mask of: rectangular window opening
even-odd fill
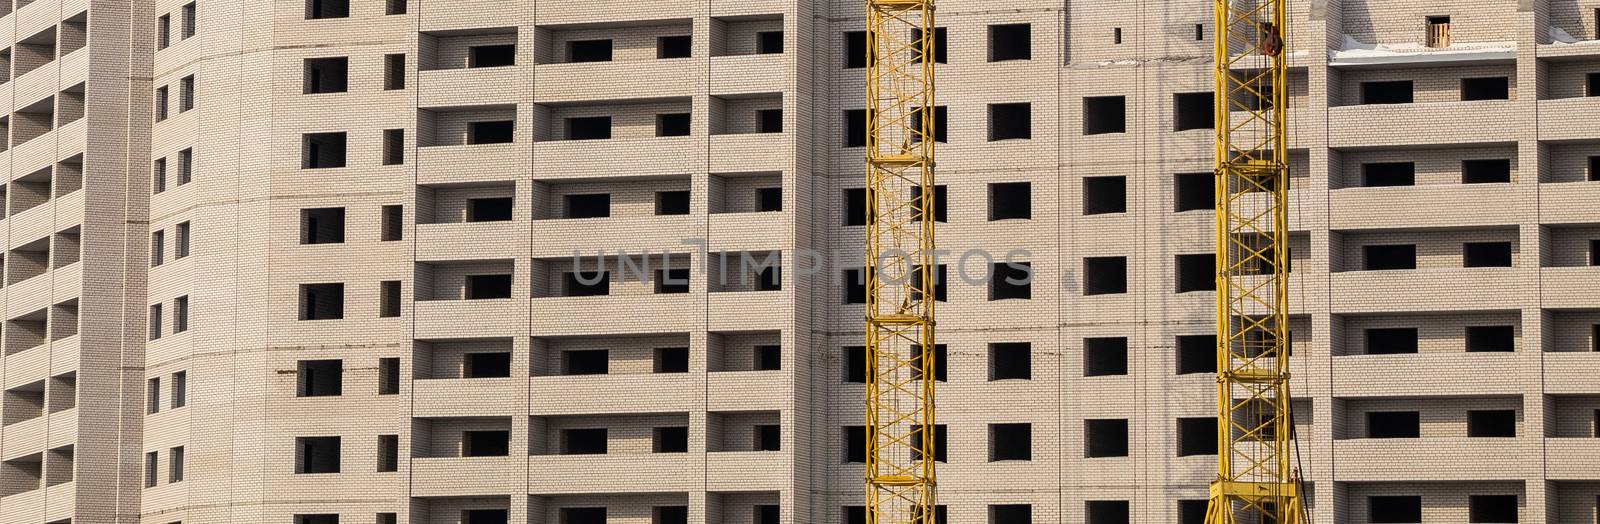
[[[1127,128],[1126,121],[1127,104],[1125,96],[1104,96],[1102,97],[1086,97],[1083,101],[1084,113],[1083,134],[1090,135],[1125,133]]]
[[[1111,294],[1121,294],[1127,292],[1127,257],[1088,257],[1083,260],[1083,294],[1087,296]]]
[[[993,381],[1006,380],[1031,380],[1031,344],[1027,342],[1005,342],[988,344],[989,368],[989,380]]]
[[[1119,376],[1128,374],[1128,339],[1124,337],[1083,338],[1083,373],[1084,377],[1109,376]]]

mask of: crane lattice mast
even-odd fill
[[[872,524],[933,524],[935,516],[934,389],[934,298],[932,290],[934,262],[934,219],[923,220],[922,210],[932,210],[934,179],[933,101],[934,97],[934,5],[932,0],[867,0],[867,27],[866,260],[867,426],[867,523]]]

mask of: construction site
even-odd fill
[[[660,0],[0,0],[0,90],[13,107],[0,115],[0,220],[8,241],[0,263],[0,524],[1458,524],[1600,524],[1600,77],[1600,0]]]

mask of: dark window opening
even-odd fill
[[[764,31],[756,33],[756,54],[780,54],[784,52],[784,31]]]
[[[660,191],[655,193],[656,201],[656,206],[655,213],[658,215],[686,215],[690,214],[690,192],[686,190],[682,191]]]
[[[400,15],[407,14],[408,10],[408,4],[407,0],[387,0],[385,14],[388,15]]]
[[[757,278],[755,286],[756,291],[782,291],[781,267],[763,267],[757,273]]]
[[[379,359],[379,382],[378,395],[394,395],[399,393],[400,385],[400,359],[395,357],[387,357]]]
[[[591,507],[587,508],[562,508],[560,513],[561,519],[560,524],[606,524],[606,508],[602,507]]]
[[[299,361],[297,367],[298,397],[340,396],[342,392],[342,360],[333,359],[329,360],[309,360]]]
[[[1408,104],[1413,102],[1413,83],[1409,81],[1376,81],[1374,82],[1362,82],[1360,86],[1361,90],[1361,104]]]
[[[397,90],[404,89],[406,84],[406,56],[403,54],[387,54],[384,58],[384,90]]]
[[[1415,185],[1415,163],[1409,162],[1386,162],[1384,163],[1370,163],[1362,164],[1362,178],[1361,183],[1362,187],[1382,187],[1411,186]]]
[[[1205,500],[1180,500],[1178,503],[1178,524],[1204,524],[1208,509],[1209,501]]]
[[[671,114],[661,114],[657,115],[657,120],[656,137],[690,136],[691,132],[691,113],[673,113]]]
[[[403,206],[399,205],[386,205],[381,208],[381,224],[380,241],[397,241],[402,240],[403,236],[404,223],[403,218]]]
[[[759,371],[776,371],[781,369],[782,353],[780,345],[758,345],[754,347],[754,370]]]
[[[508,510],[504,509],[471,509],[462,511],[462,524],[507,524],[508,520]]]
[[[1010,504],[1008,505],[990,505],[988,508],[988,524],[1032,524],[1032,509],[1031,505],[1019,504]]]
[[[492,353],[469,353],[464,356],[463,378],[506,378],[511,376],[511,352],[494,352]]]
[[[1181,418],[1177,420],[1178,430],[1178,456],[1214,455],[1218,453],[1218,422],[1216,417],[1205,417],[1203,418]]]
[[[757,212],[781,212],[783,209],[782,187],[773,187],[771,188],[756,188]]]
[[[844,452],[844,463],[864,463],[866,459],[866,428],[863,426],[846,426],[842,428],[842,436]]]
[[[300,295],[299,320],[323,320],[342,319],[344,283],[327,283],[325,284],[301,284],[300,289]]]
[[[504,67],[516,65],[516,44],[501,44],[497,45],[474,46],[469,48],[468,68]]]
[[[1422,522],[1421,496],[1369,496],[1368,501],[1368,520],[1375,524],[1410,524]]]
[[[400,165],[404,163],[405,153],[405,134],[403,129],[388,129],[383,131],[382,139],[383,155],[382,165]]]
[[[1588,158],[1588,166],[1587,181],[1600,181],[1600,156],[1592,156]]]
[[[843,226],[865,226],[869,220],[868,215],[867,197],[865,188],[851,188],[843,190],[844,206]]]
[[[1113,29],[1113,43],[1119,45],[1123,43],[1123,32],[1122,28],[1118,27]]]
[[[315,474],[340,473],[340,437],[300,437],[296,439],[297,469],[296,474]]]
[[[1027,24],[1006,24],[988,26],[989,46],[989,62],[996,62],[1014,60],[1031,60],[1031,26]]]
[[[948,354],[947,345],[943,344],[935,344],[930,356],[922,345],[912,345],[910,349],[912,353],[910,368],[912,380],[923,380],[923,368],[925,364],[937,382],[948,382],[947,365],[947,358]],[[923,358],[930,358],[930,362],[924,363]]]
[[[754,524],[779,524],[780,520],[780,506],[776,505],[758,505],[754,507]]]
[[[563,375],[598,375],[609,374],[609,354],[607,350],[578,350],[576,351],[565,351],[561,354]]]
[[[610,116],[597,116],[595,117],[582,117],[566,118],[565,123],[566,139],[571,140],[598,140],[611,138],[611,128],[612,120]]]
[[[1009,342],[1005,343],[992,343],[988,345],[989,367],[989,380],[993,381],[1004,380],[1031,380],[1031,344],[1026,342]]]
[[[847,346],[842,348],[843,360],[842,366],[844,376],[843,380],[847,383],[866,383],[866,354],[865,347],[861,346]]]
[[[933,52],[936,63],[948,63],[948,33],[947,28],[941,27],[937,27],[934,31]],[[920,28],[912,28],[912,40],[917,41],[923,38]],[[920,48],[913,51],[918,54],[916,61],[921,62]]]
[[[653,372],[658,373],[687,373],[689,369],[689,347],[670,347],[668,348],[655,348],[653,354]]]
[[[1030,262],[1006,262],[993,264],[991,282],[989,288],[989,300],[1031,299],[1031,285],[1033,275]]]
[[[468,200],[467,221],[473,222],[509,221],[513,219],[514,203],[514,197],[493,197],[491,198],[476,198]]]
[[[948,462],[947,451],[948,431],[947,425],[933,425],[933,441],[930,445],[933,449],[933,461],[938,462]],[[915,426],[912,431],[910,445],[912,449],[911,460],[915,461],[922,460],[921,448],[924,444],[923,440],[927,431],[927,426]]]
[[[1128,501],[1087,501],[1085,505],[1086,515],[1086,524],[1127,524],[1130,520],[1130,505]]]
[[[304,94],[340,93],[347,91],[348,77],[348,57],[305,59],[304,64]]]
[[[399,317],[401,313],[401,281],[380,281],[379,318]]]
[[[1418,328],[1370,328],[1365,331],[1366,354],[1372,355],[1383,354],[1410,354],[1418,352]]]
[[[469,300],[496,299],[512,298],[512,274],[493,274],[491,275],[470,275],[466,277],[465,298]]]
[[[783,123],[783,113],[782,109],[765,109],[756,111],[756,133],[782,133],[784,128]]]
[[[1383,270],[1409,270],[1416,269],[1416,246],[1412,244],[1404,244],[1400,245],[1371,245],[1363,246],[1363,269],[1368,271]]]
[[[1464,184],[1492,183],[1509,183],[1511,179],[1511,159],[1481,159],[1479,160],[1466,160],[1462,162],[1462,180]]]
[[[1092,295],[1119,294],[1127,292],[1127,257],[1088,257],[1083,260],[1083,294],[1087,296]]]
[[[844,69],[866,68],[868,57],[867,33],[863,31],[849,31],[843,33],[844,45]]]
[[[467,431],[463,433],[462,457],[508,456],[510,435],[509,431],[499,430],[485,430],[483,431]]]
[[[773,424],[764,424],[754,426],[754,451],[781,451],[781,426]]]
[[[574,219],[599,218],[606,218],[610,216],[610,194],[575,194],[564,197],[565,209],[565,218]]]
[[[692,52],[692,38],[690,35],[658,36],[657,43],[657,59],[691,58]]]
[[[1512,244],[1508,242],[1476,242],[1463,244],[1464,267],[1512,267]]]
[[[1101,177],[1089,177],[1083,178],[1083,215],[1089,215],[1123,213],[1127,211],[1127,179],[1123,176],[1103,176]]]
[[[1192,254],[1188,255],[1176,255],[1176,292],[1181,293],[1216,290],[1216,258],[1214,254]]]
[[[1090,135],[1126,133],[1126,97],[1120,96],[1107,96],[1105,97],[1088,97],[1083,100],[1084,112],[1083,134]]]
[[[378,442],[378,448],[377,472],[394,472],[398,470],[398,435],[380,435]]]
[[[1128,374],[1128,339],[1124,337],[1083,338],[1083,373],[1084,377],[1107,376],[1119,376]]]
[[[998,141],[1014,139],[1031,139],[1031,104],[1026,103],[989,104],[989,141]]]
[[[864,304],[866,301],[866,287],[864,270],[860,269],[848,269],[843,271],[844,286],[843,293],[844,304]]]
[[[867,111],[863,109],[845,110],[843,123],[845,140],[843,146],[847,148],[860,147],[865,147],[867,131]]]
[[[1503,524],[1519,522],[1518,507],[1518,497],[1514,495],[1470,495],[1469,500],[1469,523],[1488,523]]]
[[[671,427],[657,427],[652,430],[652,452],[657,453],[686,453],[688,449],[688,426],[675,426]]]
[[[318,244],[341,243],[345,242],[345,208],[340,208],[301,209],[301,244]]]
[[[1468,414],[1468,437],[1479,438],[1509,438],[1516,437],[1516,410],[1470,410]]]
[[[1461,100],[1466,101],[1495,100],[1509,100],[1509,77],[1486,77],[1484,78],[1463,78],[1461,82]]]
[[[1127,419],[1101,419],[1097,420],[1085,420],[1085,439],[1086,443],[1085,458],[1127,457],[1129,453],[1129,427]]]
[[[584,429],[566,429],[561,431],[561,453],[569,455],[598,454],[606,454],[608,449],[608,430],[604,428],[588,428]]]
[[[935,273],[932,277],[931,287],[934,301],[948,301],[947,289],[948,279],[948,266],[942,264],[935,267]],[[914,266],[908,277],[912,282],[913,286],[910,293],[913,300],[921,300],[922,294],[921,282],[923,266]]]
[[[1215,125],[1215,109],[1214,94],[1209,92],[1203,93],[1180,93],[1175,95],[1174,110],[1174,131],[1182,131],[1201,129],[1213,129]]]
[[[308,0],[305,19],[314,19],[344,18],[349,17],[349,0]]]
[[[510,143],[514,142],[515,128],[514,120],[503,120],[500,121],[473,122],[469,124],[467,143],[471,145],[492,144]]]
[[[1031,182],[1012,182],[1010,183],[995,183],[989,184],[989,206],[988,213],[990,221],[1014,219],[1031,219]]]
[[[1407,438],[1420,438],[1420,413],[1415,411],[1398,411],[1396,412],[1366,412],[1367,433],[1366,437],[1374,439]]]
[[[339,168],[346,167],[346,133],[342,132],[334,133],[313,133],[303,135],[303,158],[302,167],[308,169]]]
[[[1194,29],[1195,41],[1204,41],[1205,35],[1204,24],[1195,24]]]
[[[937,143],[948,143],[948,106],[935,106],[933,110],[932,133]],[[912,108],[910,127],[913,131],[913,140],[919,142],[924,138],[922,130],[924,125],[922,108]]]
[[[651,524],[688,524],[688,506],[657,506],[652,508],[653,515]]]
[[[1022,423],[989,424],[989,461],[1031,461],[1032,433],[1031,424]]]
[[[1589,266],[1600,266],[1600,239],[1596,239],[1594,240],[1590,240],[1589,245]]]

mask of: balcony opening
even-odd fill
[[[756,54],[782,54],[784,51],[784,31],[762,31],[756,33]]]
[[[1179,132],[1190,130],[1215,128],[1215,109],[1214,94],[1210,92],[1202,93],[1180,93],[1175,95],[1174,108],[1174,130]]]
[[[863,109],[845,110],[843,117],[844,139],[843,148],[865,147],[867,131],[867,111]]]
[[[690,293],[689,284],[690,270],[686,268],[656,270],[654,275],[655,293],[660,294],[679,294]]]
[[[1470,410],[1467,412],[1468,418],[1468,437],[1477,438],[1511,438],[1516,437],[1516,410]]]
[[[781,451],[781,426],[774,424],[760,424],[753,426],[754,438],[754,451]]]
[[[657,38],[657,59],[663,59],[688,58],[692,56],[692,37],[689,35],[675,35],[673,36],[663,36]]]
[[[1002,104],[992,104],[988,106],[989,119],[988,140],[992,142],[1015,139],[1031,139],[1031,103],[1004,103]]]
[[[569,272],[563,274],[563,296],[571,297],[600,296],[609,295],[610,285],[609,272],[597,271],[595,272]]]
[[[386,54],[384,57],[384,80],[383,84],[385,90],[398,90],[405,89],[406,83],[406,54]]]
[[[496,45],[488,45],[472,46],[468,48],[468,68],[480,68],[514,66],[516,62],[516,44],[498,44]]]
[[[690,191],[685,190],[683,191],[660,191],[655,193],[655,215],[686,215],[690,214]]]
[[[689,369],[689,348],[683,347],[671,347],[669,348],[655,348],[653,352],[653,373],[687,373]]]
[[[652,508],[652,520],[650,524],[688,524],[688,506],[656,506]]]
[[[401,380],[400,373],[400,359],[395,357],[387,357],[379,359],[378,395],[395,395],[399,393]]]
[[[1217,359],[1217,345],[1215,335],[1188,335],[1176,337],[1177,375],[1200,373],[1216,373]]]
[[[1031,461],[1032,453],[1032,428],[1030,423],[1002,423],[989,425],[989,462],[1006,461]]]
[[[933,442],[929,443],[933,450],[933,460],[941,463],[948,462],[947,450],[948,434],[948,427],[944,425],[933,425]],[[928,426],[913,426],[910,441],[911,452],[911,460],[916,461],[922,460],[923,456],[921,449],[924,445],[924,439]]]
[[[1102,97],[1086,97],[1083,101],[1083,135],[1115,134],[1126,132],[1126,115],[1127,109],[1126,96],[1104,96]]]
[[[1366,354],[1372,355],[1387,354],[1410,354],[1417,353],[1419,349],[1419,337],[1417,328],[1371,328],[1364,331],[1365,336]]]
[[[1178,500],[1178,524],[1204,524],[1208,508],[1209,501],[1205,500]]]
[[[1176,292],[1181,293],[1216,290],[1216,258],[1214,254],[1176,255]]]
[[[947,362],[948,347],[944,344],[935,344],[930,357],[923,346],[915,344],[910,347],[912,355],[909,366],[912,380],[924,380],[922,371],[924,358],[930,358],[928,365],[935,381],[943,382],[948,380],[946,360]]]
[[[1083,376],[1087,377],[1104,376],[1119,376],[1128,374],[1128,339],[1124,337],[1083,338]]]
[[[1391,412],[1366,412],[1366,437],[1373,439],[1420,438],[1420,413],[1416,411],[1393,411]]]
[[[582,194],[568,195],[564,197],[564,218],[575,219],[598,218],[606,218],[610,216],[610,209],[611,199],[609,194]]]
[[[514,142],[515,124],[513,120],[499,120],[495,121],[470,122],[468,128],[466,143],[470,145],[497,144],[510,143]]]
[[[783,109],[762,109],[755,111],[756,119],[756,133],[765,133],[767,134],[783,132]]]
[[[561,454],[571,455],[602,454],[607,453],[608,445],[608,430],[604,428],[587,428],[583,429],[566,429],[561,431]]]
[[[386,205],[381,208],[380,241],[397,241],[402,240],[404,227],[403,206],[399,205]]]
[[[1104,419],[1094,420],[1085,420],[1085,458],[1125,457],[1129,455],[1129,428],[1127,419]]]
[[[342,360],[333,359],[331,360],[311,360],[299,361],[297,367],[298,397],[342,396]]]
[[[692,121],[690,113],[673,113],[669,114],[658,114],[656,120],[656,137],[662,137],[689,136],[691,133],[691,123]]]
[[[610,139],[612,135],[612,118],[608,116],[597,116],[593,117],[574,117],[565,119],[565,134],[567,140],[597,140]]]
[[[467,200],[466,222],[483,222],[508,221],[513,219],[514,203],[514,197],[492,197],[490,198],[471,198]]]
[[[1412,81],[1380,81],[1364,82],[1360,83],[1361,95],[1361,104],[1370,105],[1395,104],[1408,104],[1414,101],[1413,93],[1414,89]]]
[[[296,474],[323,474],[340,472],[340,454],[341,438],[333,435],[332,437],[296,437]]]
[[[1127,187],[1126,176],[1104,176],[1100,177],[1083,177],[1083,215],[1089,215],[1123,213],[1127,211]]]
[[[506,378],[511,376],[511,352],[493,352],[491,353],[468,353],[464,355],[463,372],[463,378]]]
[[[1466,344],[1468,352],[1515,352],[1515,326],[1506,326],[1470,326],[1466,328]]]
[[[782,353],[780,345],[756,345],[754,348],[754,371],[776,371],[781,369]]]
[[[475,457],[508,456],[509,450],[510,432],[503,430],[479,430],[463,432],[462,447],[462,457]]]
[[[1130,505],[1128,501],[1087,501],[1085,506],[1086,514],[1086,524],[1126,524],[1130,522]]]
[[[1485,77],[1483,78],[1462,78],[1461,83],[1461,100],[1466,101],[1499,100],[1509,100],[1509,77]]]
[[[1422,523],[1422,504],[1420,496],[1371,496],[1367,498],[1368,504],[1368,520],[1375,524],[1395,524]]]
[[[848,31],[843,33],[843,45],[844,61],[843,68],[848,69],[865,68],[867,64],[868,48],[867,35],[865,31]]]
[[[1006,505],[988,505],[988,524],[1029,524],[1033,522],[1032,518],[1031,505],[1021,504],[1010,504]]]
[[[43,416],[45,412],[46,385],[43,380],[4,390],[3,403],[6,409],[0,421],[4,425],[9,425]],[[159,410],[160,401],[159,396],[160,387],[158,377],[147,384],[157,391],[154,404]],[[147,409],[147,413],[156,413]]]
[[[934,106],[933,111],[934,118],[931,123],[932,133],[937,143],[948,143],[948,106]],[[913,108],[911,116],[912,141],[920,142],[924,139],[923,128],[923,111],[919,108]]]
[[[321,284],[300,284],[299,320],[330,320],[343,318],[344,290],[344,283],[325,283]]]
[[[613,60],[613,40],[607,39],[593,40],[570,41],[567,46],[568,56],[568,61],[573,63],[594,62],[608,62]]]
[[[1004,262],[993,264],[989,289],[989,300],[993,301],[1014,299],[1025,300],[1031,299],[1031,285],[1033,275],[1030,262]]]
[[[1087,296],[1111,294],[1121,294],[1127,292],[1127,257],[1086,257],[1083,262],[1083,294]]]
[[[1470,495],[1469,500],[1469,523],[1486,523],[1503,524],[1519,522],[1518,496],[1514,495]]]
[[[988,26],[989,62],[997,62],[1015,60],[1031,60],[1031,25],[1027,24],[1005,24]]]
[[[560,524],[606,524],[606,508],[602,507],[592,507],[588,508],[562,508],[561,513],[561,520]]]
[[[1511,242],[1476,242],[1463,244],[1464,267],[1512,267],[1512,246]]]
[[[349,0],[307,0],[305,19],[314,19],[345,18],[349,17]]]
[[[1216,417],[1202,417],[1200,418],[1181,418],[1177,420],[1178,430],[1178,456],[1214,455],[1218,453],[1218,423]]]
[[[346,166],[346,147],[347,134],[343,132],[311,133],[303,135],[303,155],[302,168],[309,169],[342,168]]]
[[[1027,342],[1006,342],[988,344],[989,381],[1010,380],[1031,380],[1031,344]]]
[[[348,77],[348,57],[305,59],[304,64],[304,94],[342,93],[347,91]]]
[[[1363,270],[1371,271],[1388,270],[1413,270],[1417,268],[1416,245],[1412,244],[1397,244],[1395,245],[1367,245],[1362,247],[1363,257]]]
[[[1462,183],[1467,184],[1498,183],[1511,183],[1511,159],[1481,159],[1479,160],[1466,160],[1462,162]]]
[[[657,453],[686,453],[688,449],[688,426],[674,426],[672,427],[657,427],[652,429],[652,452]]]
[[[1450,28],[1451,18],[1448,16],[1431,16],[1426,18],[1426,27],[1427,31],[1425,43],[1427,47],[1434,48],[1443,48],[1451,46],[1451,35]]]
[[[994,221],[1014,219],[1031,219],[1031,182],[1011,182],[1009,183],[991,183],[988,187],[989,204],[988,215],[990,221]]]
[[[301,244],[318,244],[341,243],[345,242],[345,208],[340,208],[301,209]]]
[[[1415,185],[1415,175],[1416,167],[1414,162],[1388,162],[1384,163],[1370,163],[1362,164],[1362,187],[1384,187],[1411,186]]]

